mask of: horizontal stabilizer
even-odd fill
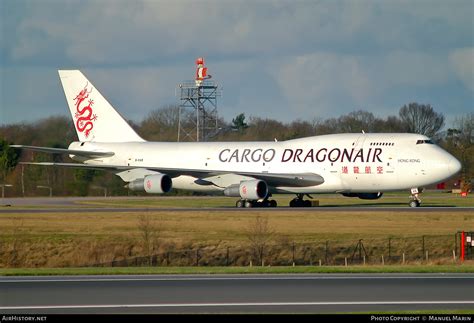
[[[94,158],[106,157],[110,157],[114,155],[114,152],[92,151],[78,150],[64,149],[60,148],[40,147],[35,146],[17,145],[10,145],[10,147],[28,150],[54,154],[67,154],[87,157]]]

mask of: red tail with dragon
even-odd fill
[[[89,91],[87,90],[88,82],[85,87],[81,90],[74,100],[75,100],[76,111],[74,116],[76,120],[75,126],[79,132],[84,132],[86,138],[88,138],[94,126],[94,123],[97,119],[97,115],[93,113],[92,106],[94,102],[92,98],[88,100],[88,105],[81,107],[82,102],[89,98],[89,94],[92,92],[93,88],[91,87]]]

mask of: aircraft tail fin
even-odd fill
[[[85,141],[106,142],[142,142],[144,141],[112,106],[83,74],[78,70],[59,70],[58,72],[79,140],[83,142]]]

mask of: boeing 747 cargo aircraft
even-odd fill
[[[151,193],[167,193],[173,188],[203,192],[220,192],[225,195],[239,198],[236,203],[236,207],[274,207],[278,203],[270,198],[274,193],[295,194],[296,198],[290,202],[290,207],[311,206],[310,200],[304,200],[304,196],[314,193],[339,193],[345,196],[367,199],[379,199],[384,192],[411,189],[412,197],[409,206],[416,207],[420,205],[418,188],[443,181],[457,173],[461,168],[460,162],[423,135],[403,133],[351,133],[324,135],[277,142],[149,142],[140,137],[79,70],[60,70],[59,74],[79,140],[71,143],[68,149],[14,145],[13,147],[49,153],[67,153],[75,163],[27,163],[32,164],[107,170],[113,172],[126,182],[129,189]]]

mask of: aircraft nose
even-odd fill
[[[458,173],[461,169],[461,164],[455,157],[451,156],[450,156],[448,160],[448,169],[450,172],[450,173],[454,175],[454,174]]]

